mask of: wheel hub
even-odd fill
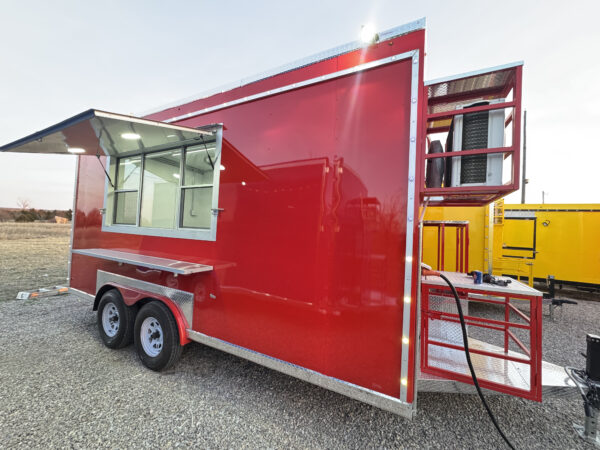
[[[154,357],[159,355],[163,347],[163,335],[162,328],[156,318],[152,317],[147,317],[142,323],[140,331],[140,338],[144,352],[149,356]]]
[[[114,337],[117,333],[119,329],[120,322],[120,318],[118,310],[115,304],[111,302],[107,303],[102,312],[102,322],[103,330],[106,335],[110,337]]]

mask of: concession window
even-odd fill
[[[76,155],[97,157],[106,177],[103,206],[98,207],[103,215],[101,231],[143,235],[216,241],[217,215],[220,210],[218,203],[222,134],[222,124],[211,124],[201,128],[191,128],[91,109],[57,124],[0,147],[0,151],[5,152]]]

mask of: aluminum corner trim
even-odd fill
[[[75,175],[73,193],[73,197],[71,219],[71,227],[69,243],[68,268],[67,283],[70,287],[71,282],[72,262],[72,252],[74,240],[75,228],[76,214],[77,200],[78,188],[79,176],[80,156],[75,156]]]
[[[418,130],[417,126],[418,116],[420,51],[415,49],[412,54],[411,93],[411,99],[409,139],[408,169],[406,219],[406,240],[403,300],[402,339],[400,378],[400,400],[406,403],[408,394],[409,374],[409,355],[411,346],[415,346],[415,354],[419,350],[417,338],[413,336],[413,342],[411,342],[410,330],[412,321],[411,312],[412,303],[418,300],[412,297],[413,244],[416,217],[418,213],[415,206],[415,195],[417,195],[416,180],[416,171]]]

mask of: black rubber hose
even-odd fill
[[[481,400],[492,422],[499,433],[511,450],[515,450],[515,448],[508,439],[501,429],[496,419],[484,397],[480,387],[474,370],[470,356],[468,344],[468,339],[464,317],[459,297],[455,288],[447,277],[440,273],[439,276],[448,284],[454,296],[459,316],[464,345],[465,354],[474,385]]]

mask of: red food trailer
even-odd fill
[[[427,205],[486,205],[518,188],[521,114],[521,62],[424,83],[425,36],[424,19],[374,35],[369,43],[354,42],[139,118],[91,110],[0,148],[4,151],[78,155],[69,274],[71,291],[91,300],[98,315],[99,332],[107,347],[120,348],[134,342],[143,364],[156,371],[171,367],[189,341],[205,344],[407,417],[415,414],[417,390],[458,390],[472,382],[465,370],[463,341],[454,339],[458,318],[447,289],[434,277],[421,275],[420,252],[422,217]],[[541,401],[541,294],[514,281],[509,287],[475,286],[465,274],[453,274],[462,302],[483,301],[505,309],[504,321],[465,316],[471,335],[481,328],[501,333],[504,348],[488,346],[481,340],[471,343],[472,358],[479,358],[478,374],[482,387]],[[448,136],[445,151],[435,152],[433,141],[439,132]],[[527,303],[526,312],[512,304],[517,300]]]

